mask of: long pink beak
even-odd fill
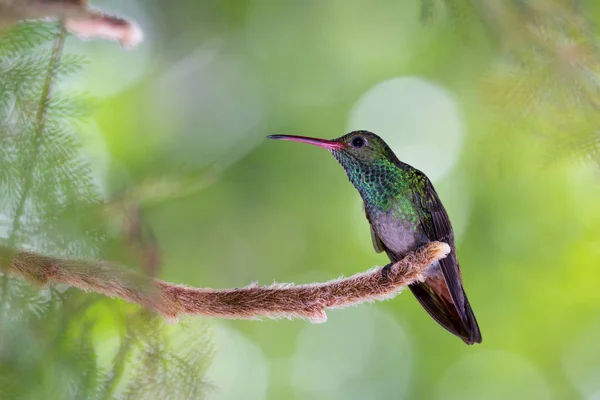
[[[329,150],[340,149],[344,147],[342,143],[337,142],[318,138],[313,138],[301,136],[285,135],[268,135],[267,138],[279,140],[287,140],[305,143],[313,145],[324,148]]]

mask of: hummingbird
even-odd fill
[[[386,252],[391,262],[381,270],[384,278],[391,265],[426,243],[434,241],[446,242],[452,250],[446,257],[427,267],[425,281],[410,284],[409,288],[421,305],[436,322],[468,344],[481,343],[482,338],[478,324],[463,287],[461,270],[456,255],[453,230],[448,215],[428,177],[421,171],[399,160],[387,144],[377,134],[359,129],[333,140],[289,135],[269,135],[269,139],[288,140],[310,144],[327,149],[344,168],[350,181],[359,192],[364,202],[364,210],[370,226],[372,242],[376,253]]]

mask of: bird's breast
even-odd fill
[[[385,212],[377,211],[371,214],[371,222],[375,231],[388,250],[400,257],[415,249],[419,244],[423,243],[423,232],[419,220],[405,213],[400,213],[392,211]]]

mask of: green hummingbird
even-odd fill
[[[391,262],[382,271],[383,277],[392,265],[423,244],[433,241],[445,242],[452,248],[447,257],[431,265],[426,272],[426,279],[422,282],[411,284],[410,288],[415,297],[436,322],[468,344],[481,343],[482,339],[479,327],[463,287],[460,267],[456,257],[453,230],[448,216],[431,182],[424,173],[399,160],[387,144],[377,134],[359,129],[333,140],[287,135],[269,135],[270,139],[289,140],[311,144],[329,150],[346,171],[349,179],[359,192],[364,202],[364,209],[370,225],[373,244],[376,252],[386,252]]]

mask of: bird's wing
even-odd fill
[[[415,179],[411,185],[421,224],[425,233],[430,241],[439,241],[447,243],[452,249],[451,253],[445,258],[439,261],[442,272],[452,300],[456,307],[460,315],[461,320],[467,321],[467,316],[465,312],[465,299],[460,270],[456,257],[454,246],[454,235],[449,218],[433,186],[428,178],[421,172],[415,169]]]
[[[379,253],[383,252],[385,250],[385,246],[382,241],[378,236],[374,229],[368,212],[364,203],[363,204],[363,209],[365,212],[366,217],[369,222],[370,226],[370,230],[373,246],[376,252]]]
[[[429,313],[441,324],[449,330],[460,336],[467,344],[480,343],[482,339],[479,327],[463,287],[461,274],[454,247],[454,235],[448,215],[430,181],[422,172],[415,170],[415,178],[411,184],[414,200],[423,230],[430,241],[439,241],[447,243],[451,248],[451,253],[445,258],[438,261],[443,276],[431,276],[424,282],[411,286],[413,293]]]

